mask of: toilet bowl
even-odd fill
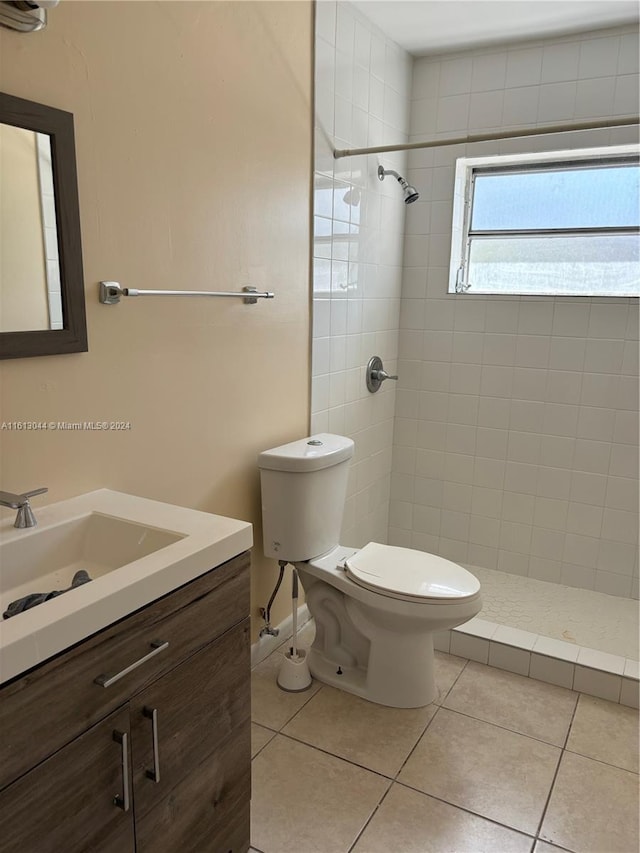
[[[302,583],[309,611],[316,621],[316,635],[308,657],[310,673],[318,680],[377,703],[393,707],[421,707],[433,701],[437,694],[434,676],[433,633],[460,625],[477,614],[482,606],[479,581],[463,567],[437,556],[424,552],[372,542],[360,549],[337,545],[345,497],[348,463],[354,451],[351,438],[322,434],[261,453],[259,459],[262,489],[264,554],[295,565]]]

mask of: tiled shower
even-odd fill
[[[638,114],[638,34],[629,27],[413,60],[348,3],[317,3],[316,62],[316,179],[312,428],[351,435],[357,444],[342,542],[357,546],[373,540],[422,549],[462,563],[620,596],[638,598],[638,299],[615,298],[473,296],[447,294],[455,158],[637,142],[636,128],[619,128],[332,160],[331,149],[393,144],[430,138],[510,129]],[[376,396],[365,390],[364,368],[371,355],[381,355],[388,371],[400,374],[397,389],[389,380]],[[400,171],[420,192],[420,200],[405,209],[395,182],[378,183],[377,164]]]

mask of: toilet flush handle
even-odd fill
[[[398,380],[398,376],[389,374],[384,370],[382,361],[379,356],[373,356],[368,362],[366,370],[366,384],[369,392],[374,393],[378,391],[383,381],[389,379]]]

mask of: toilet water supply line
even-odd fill
[[[292,564],[292,644],[290,650],[292,660],[299,661],[297,639],[298,627],[297,623],[298,617],[299,580],[296,568]],[[272,594],[266,608],[261,608],[261,614],[266,623],[259,633],[260,638],[265,635],[278,636],[279,632],[279,628],[273,628],[270,623],[270,618],[271,608],[281,585],[286,566],[290,564],[286,561],[279,561],[279,576]]]
[[[271,627],[270,620],[271,608],[282,582],[286,565],[288,565],[287,561],[279,561],[280,572],[277,582],[266,608],[260,608],[260,612],[265,622],[265,626],[259,631],[259,637],[270,635],[276,637],[279,635],[279,629]]]

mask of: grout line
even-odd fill
[[[452,684],[443,697],[440,704],[436,705],[436,710],[431,718],[427,723],[408,754],[394,778],[396,780],[411,756],[414,752],[425,733],[437,715],[447,697],[468,665],[469,661],[467,659],[460,671],[457,675]]]
[[[595,758],[591,756],[582,754],[566,748],[562,751],[569,753],[568,754],[577,756],[581,758],[601,764],[605,767],[620,771],[623,773],[629,773],[638,776],[639,772],[604,761],[601,759]]]
[[[274,729],[261,723],[256,720],[251,720],[255,723],[278,733],[282,732],[283,728],[287,726],[297,715],[315,696],[321,692],[324,686],[321,682],[314,682],[320,684],[319,689],[311,692],[307,697],[304,702],[291,716],[286,719],[278,729]],[[280,690],[279,686],[277,690]]]
[[[424,735],[441,709],[441,706],[437,706],[437,708],[433,715],[425,727],[399,769],[394,778],[394,781],[398,781],[398,777],[413,754]]]
[[[376,775],[389,781],[394,782],[394,777],[384,772],[376,770],[359,763],[355,760],[344,757],[332,752],[325,748],[318,746],[293,735],[281,731],[277,733],[283,737],[332,757],[372,774]]]
[[[497,728],[535,741],[560,750],[564,749],[561,745],[549,742],[539,737],[516,730],[509,727],[481,717],[475,716],[473,714],[444,706],[441,706],[443,710],[453,713],[493,726]]]
[[[536,839],[540,837],[540,833],[544,823],[561,764],[566,751],[566,747],[577,711],[580,695],[579,693],[571,717],[571,718],[560,754],[552,781],[549,790],[536,832]]]
[[[268,730],[269,731],[275,734],[278,733],[278,730],[271,727],[262,723],[260,723],[252,719],[251,722],[252,724]]]
[[[578,693],[578,696],[576,700],[571,718],[564,741],[561,749],[566,750],[569,739],[571,731],[575,718],[577,711],[578,705],[582,694]]]
[[[468,807],[444,799],[432,793],[421,790],[401,781],[396,780],[395,783],[403,787],[449,806],[493,824],[524,836],[535,842],[537,839],[533,834],[508,824],[502,823],[496,819],[475,811]]]
[[[256,753],[251,756],[251,762],[264,750],[278,733],[278,732],[266,726],[256,723],[251,719],[251,725],[256,725],[266,729],[272,734],[268,741],[261,746]]]
[[[554,774],[538,825],[536,832],[536,839],[540,838],[541,842],[546,840],[540,837],[540,835],[548,809],[553,791],[557,778],[562,760],[565,753],[563,748],[560,753]]]
[[[393,780],[390,780],[389,786],[387,788],[357,835],[352,844],[348,847],[347,853],[351,853],[353,851],[359,840],[378,811],[393,786]]]
[[[470,660],[459,656],[453,655],[453,657],[459,657],[460,659],[465,661],[465,663],[442,699],[440,706],[442,706],[456,685],[458,681],[469,664]]]

